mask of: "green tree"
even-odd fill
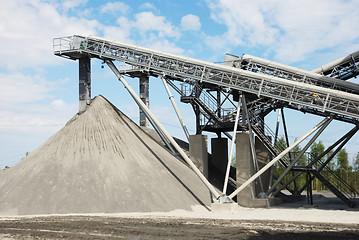
[[[349,163],[348,158],[348,154],[344,148],[340,150],[337,155],[337,168],[339,172],[341,177],[346,181],[348,181],[348,167]]]
[[[279,176],[283,173],[284,169],[284,167],[280,162],[276,162],[273,167],[273,174],[278,177]],[[286,142],[284,138],[282,137],[283,138],[279,138],[275,144],[275,146],[277,150],[279,153],[283,151],[286,147]],[[287,155],[286,156],[287,158]]]
[[[320,156],[320,155],[324,152],[325,148],[324,144],[320,141],[318,142],[314,142],[311,146],[310,151],[311,157],[313,160]],[[315,178],[313,181],[313,189],[317,190],[321,190],[323,187],[319,180]]]
[[[357,172],[359,171],[359,152],[358,152],[354,161],[353,169],[356,173]]]
[[[307,166],[308,164],[308,159],[306,154],[304,153],[299,159],[296,164],[296,166]],[[296,180],[297,185],[301,186],[300,187],[305,185],[306,183],[306,176],[305,174],[301,174]],[[296,145],[292,150],[292,159],[296,159],[299,154],[302,150],[302,148],[298,145]]]
[[[336,160],[334,157],[327,165],[330,169],[335,170],[336,168]],[[325,157],[326,161],[333,153],[333,150],[332,150],[328,152]]]
[[[353,164],[354,175],[353,179],[354,177],[354,186],[357,191],[359,191],[359,151],[356,156]]]
[[[306,154],[305,153],[298,159],[300,160],[298,160],[296,165],[299,166],[306,166],[308,162],[308,159]],[[302,150],[302,148],[298,145],[297,145],[292,149],[291,153],[292,151],[292,158],[295,159]]]
[[[348,154],[344,148],[340,150],[337,155],[337,169],[345,171],[349,170],[348,169],[349,164],[348,159]]]
[[[275,145],[275,146],[279,152],[281,152],[287,148],[287,145],[285,140],[284,137],[282,137],[278,139]]]
[[[324,152],[325,148],[325,147],[322,142],[323,141],[318,141],[320,142],[314,142],[311,146],[311,152],[310,150],[311,156],[313,159],[318,157],[319,156]]]

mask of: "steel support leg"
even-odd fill
[[[343,142],[339,148],[328,157],[327,161],[329,162],[336,154],[349,140],[358,130],[358,128],[356,125],[354,128],[347,133],[337,141],[329,147],[319,156],[310,163],[307,167],[310,168],[318,161],[323,157],[329,153],[331,151],[339,144],[344,141],[345,141],[344,145]],[[287,182],[287,184],[291,183],[293,181],[304,173],[305,172],[302,172],[298,173]],[[307,188],[307,184],[306,184],[297,191],[300,193],[301,193]],[[285,187],[281,187],[272,193],[275,195]],[[314,178],[315,177],[311,178],[314,179]]]
[[[278,109],[277,120],[275,134],[274,143],[274,145],[275,147],[278,139],[278,135],[280,122],[281,113],[282,109],[280,109],[282,108]]]
[[[87,108],[87,105],[89,105],[91,100],[91,59],[86,57],[84,58],[80,58],[79,61],[79,114],[81,114],[85,112]]]
[[[167,85],[167,80],[163,77],[161,77],[161,79],[163,83],[168,95],[173,107],[175,111],[179,121],[182,127],[186,137],[189,142],[189,134],[188,130],[178,109],[174,100],[174,98]]]
[[[286,142],[288,148],[290,144],[289,143],[288,133],[286,123],[284,112],[283,108],[282,111],[282,120],[285,136],[285,138]],[[293,182],[294,188],[294,192],[297,192],[298,188],[295,179]],[[292,156],[290,151],[288,154],[290,161],[292,161],[292,159],[293,161]],[[294,172],[292,172],[292,176],[294,176]]]
[[[259,170],[258,162],[256,153],[255,148],[254,141],[254,137],[250,121],[249,117],[249,113],[247,107],[245,96],[246,95],[242,95],[242,101],[243,109],[244,109],[247,120],[249,133],[249,138],[250,144],[253,163],[254,168],[257,173]],[[263,187],[262,179],[260,175],[259,177],[258,177],[261,190],[261,192],[264,192]]]
[[[291,162],[287,168],[284,171],[278,178],[277,180],[267,192],[266,194],[268,195],[275,190],[276,187],[285,176],[292,168],[295,164],[305,152],[311,145],[320,135],[329,124],[332,120],[332,118],[327,118],[324,123],[321,127],[306,145],[302,150],[300,154],[293,160]],[[294,190],[297,191],[297,189]],[[294,174],[293,175],[294,177]]]
[[[231,161],[234,147],[234,144],[236,139],[236,135],[238,123],[239,116],[240,110],[240,101],[238,101],[238,105],[236,115],[234,127],[233,131],[233,135],[231,143],[230,152],[228,158],[227,166],[226,171],[224,184],[222,193],[225,195],[226,194],[229,177],[230,169],[231,165]]]
[[[145,105],[149,108],[149,77],[146,75],[141,75],[139,78],[139,84],[140,98]],[[149,127],[149,121],[145,114],[144,114],[142,109],[140,107],[139,111],[140,119],[140,126],[147,127]]]
[[[308,171],[306,175],[307,176],[306,180],[307,178],[307,204],[309,205],[313,205],[313,201],[312,188],[312,180],[315,178],[312,178],[310,172]]]
[[[234,197],[241,191],[250,184],[262,174],[272,166],[278,161],[286,154],[296,146],[304,140],[314,132],[321,126],[322,126],[327,119],[328,118],[326,118],[318,124],[312,129],[296,141],[289,147],[282,152],[276,157],[272,160],[255,174],[244,183],[232,193],[232,194],[228,197],[232,199]]]
[[[132,97],[136,102],[153,122],[164,134],[170,142],[171,144],[176,150],[180,155],[192,169],[213,195],[217,200],[220,196],[219,194],[195,165],[188,157],[186,154],[173,138],[166,130],[158,120],[153,114],[146,106],[136,94],[120,73],[119,71],[113,63],[112,61],[106,59],[106,63],[118,78],[124,85]]]

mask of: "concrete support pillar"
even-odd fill
[[[80,58],[79,61],[79,114],[81,114],[86,111],[87,107],[90,103],[91,99],[91,62],[90,58]]]
[[[239,187],[254,174],[254,166],[250,146],[249,133],[237,133],[236,140],[236,151],[237,173],[237,181]],[[257,193],[262,190],[256,180],[243,190],[237,194],[237,200],[238,204],[244,207],[268,207],[280,203],[280,199],[272,198],[257,198]],[[270,156],[264,146],[259,139],[256,139],[255,144],[259,169],[269,160]],[[262,180],[264,191],[269,188],[270,180],[270,170],[266,170],[268,171],[262,174]]]
[[[139,85],[140,95],[139,93],[140,98],[144,104],[148,107],[149,107],[149,77],[146,75],[141,75],[139,78]],[[147,127],[149,127],[149,121],[141,109],[139,109],[140,121],[140,126]]]
[[[265,146],[259,139],[258,137],[255,137],[255,147],[259,169],[260,169],[264,166],[273,158],[270,157],[272,157],[268,150]],[[262,183],[263,187],[263,191],[266,192],[268,191],[271,184],[271,180],[272,168],[269,168],[268,170],[261,175]],[[261,189],[258,181],[257,180],[256,189],[256,197],[261,191]]]
[[[226,138],[212,138],[211,141],[211,161],[214,166],[224,174],[226,171],[227,164],[228,160],[228,139]]]
[[[190,158],[192,161],[196,166],[203,174],[207,179],[208,177],[208,159],[207,140],[207,136],[205,135],[190,135],[189,138],[189,144]]]
[[[237,133],[236,138],[236,155],[237,177],[236,175],[238,186],[239,186],[249,179],[253,174],[253,162],[251,154],[250,143],[250,134],[246,132],[241,133]],[[237,201],[239,205],[244,206],[249,206],[251,201],[255,196],[255,187],[254,183],[249,185],[237,195]]]

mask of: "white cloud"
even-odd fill
[[[321,51],[325,50],[334,52],[343,46],[352,49],[352,44],[359,41],[359,32],[352,30],[358,28],[359,22],[359,16],[356,9],[359,9],[359,2],[352,0],[321,0],[313,1],[307,0],[289,1],[283,0],[263,2],[258,0],[247,1],[241,0],[237,1],[223,0],[209,0],[208,5],[211,10],[211,16],[218,23],[223,24],[227,27],[227,31],[221,36],[227,43],[227,45],[235,46],[262,47],[267,49],[274,54],[277,60],[289,63],[301,61],[309,58],[309,56],[317,51]]]
[[[157,32],[159,37],[163,38],[164,37],[179,37],[180,33],[171,23],[167,21],[165,17],[161,16],[157,16],[155,15],[151,12],[142,12],[140,13],[135,15],[135,21],[132,26],[139,30],[141,34],[147,33],[147,32],[151,31],[155,31]]]
[[[228,30],[225,34],[225,38],[233,44],[241,45],[242,44],[262,44],[269,45],[274,42],[275,38],[274,37],[277,30],[271,26],[271,21],[265,18],[265,10],[263,5],[267,6],[271,4],[261,4],[260,2],[255,0],[251,1],[236,1],[221,0],[210,2],[209,6],[212,11],[210,16],[219,23],[225,24]]]
[[[118,41],[127,43],[140,45],[146,47],[156,49],[162,51],[178,54],[185,52],[181,48],[177,47],[174,43],[169,41],[168,38],[177,38],[181,35],[177,28],[172,25],[172,23],[168,22],[165,17],[161,16],[157,16],[150,12],[143,12],[136,15],[133,21],[123,16],[117,19],[116,24],[117,22],[118,26],[104,26],[103,33],[105,38],[114,39]],[[135,41],[131,36],[132,32],[136,35],[140,34],[140,38]]]
[[[106,25],[98,22],[94,16],[83,14],[93,11],[90,4],[86,5],[86,0],[65,1],[61,0],[31,0],[27,1],[19,0],[3,1],[0,10],[0,70],[0,129],[1,143],[0,152],[10,148],[16,153],[32,150],[42,143],[51,135],[60,129],[78,111],[78,103],[72,100],[66,100],[67,95],[75,94],[74,87],[79,86],[63,80],[56,80],[58,72],[67,71],[64,63],[69,61],[53,55],[53,38],[77,34],[86,36],[92,34],[96,34],[113,39],[130,43],[140,44],[164,51],[181,54],[183,50],[177,47],[169,38],[176,38],[180,37],[180,31],[165,17],[149,12],[142,12],[132,16],[120,16],[116,22]],[[119,2],[111,6],[111,10],[104,5],[102,9],[104,14],[114,11],[125,14],[129,9]],[[72,78],[73,75],[64,73],[59,77]],[[55,68],[54,65],[62,65],[61,68]],[[96,16],[101,18],[104,16],[99,16],[99,9]],[[53,80],[44,76],[50,75]],[[149,3],[147,9],[152,8]],[[75,63],[69,63],[75,67]],[[138,116],[138,109],[135,114]],[[74,67],[70,71],[78,68]]]
[[[0,10],[0,42],[1,47],[0,50],[0,67],[5,67],[12,70],[43,65],[58,63],[57,58],[53,57],[52,46],[54,37],[68,36],[75,34],[85,34],[83,35],[95,34],[102,27],[97,21],[61,15],[55,7],[46,2],[34,1],[25,2],[17,0],[2,2]]]
[[[63,91],[61,88],[67,81],[62,80],[51,82],[40,76],[27,75],[20,73],[0,73],[0,85],[2,86],[0,89],[0,107],[1,111],[0,126],[14,126],[35,125],[58,124],[66,120],[59,116],[69,111],[73,114],[73,107],[69,108],[69,105],[65,103],[63,99],[57,99],[53,100],[56,92]],[[63,116],[67,116],[70,114],[66,114]]]
[[[117,19],[117,24],[120,26],[108,26],[104,27],[103,32],[104,37],[107,38],[122,42],[130,43],[134,42],[130,39],[131,25],[132,23],[125,17],[121,17]]]
[[[65,0],[64,2],[63,0],[62,6],[65,11],[70,10],[68,9],[73,9],[79,6],[84,5],[89,1],[87,0]]]
[[[196,31],[200,30],[201,26],[201,24],[198,16],[190,14],[186,15],[187,16],[182,17],[181,22],[181,26],[183,30],[191,30]]]
[[[141,45],[145,46],[145,47],[161,51],[165,52],[179,55],[183,55],[184,51],[184,50],[178,47],[172,42],[171,42],[166,39],[159,39],[154,35],[149,35],[149,38],[145,41],[142,42]]]
[[[50,92],[55,89],[55,83],[48,82],[43,77],[37,76],[26,75],[19,73],[12,73],[8,74],[0,73],[0,86],[1,84],[0,93],[0,106],[2,109],[11,108],[16,104],[36,102],[44,99],[50,96]],[[10,102],[13,105],[9,105]]]
[[[128,10],[129,12],[130,7],[126,4],[122,2],[109,2],[107,3],[101,7],[100,12],[100,13],[105,14],[105,13],[109,13],[113,14],[118,12],[123,14],[127,14]]]
[[[149,2],[145,2],[147,3],[142,3],[144,4],[140,5],[139,9],[148,10],[157,10],[155,6],[151,3]]]

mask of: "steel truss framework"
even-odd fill
[[[174,89],[180,94],[182,102],[191,103],[196,114],[197,126],[197,133],[204,131],[212,131],[218,134],[224,133],[231,139],[230,132],[235,124],[236,104],[228,97],[233,95],[233,100],[240,102],[240,94],[243,98],[241,105],[245,110],[238,118],[238,129],[250,131],[253,136],[254,132],[273,155],[278,157],[281,153],[273,145],[268,134],[275,140],[276,136],[264,123],[263,118],[274,109],[280,109],[284,107],[311,113],[325,117],[351,123],[358,124],[359,118],[359,89],[358,85],[350,83],[283,65],[269,64],[262,59],[250,56],[240,58],[232,57],[229,62],[231,66],[221,65],[152,50],[140,47],[112,41],[97,37],[70,36],[72,37],[54,38],[54,54],[74,60],[84,58],[98,58],[109,64],[109,61],[117,60],[129,65],[132,69],[122,70],[120,74],[126,74],[133,77],[141,75],[161,77]],[[287,168],[286,172],[301,171],[288,182],[282,182],[283,176],[277,177],[276,185],[281,187],[270,189],[267,194],[275,194],[284,188],[289,189],[292,193],[302,191],[306,186],[301,189],[292,189],[287,185],[305,171],[310,173],[309,181],[316,177],[322,181],[328,181],[321,173],[327,164],[321,163],[319,167],[320,159],[313,160],[316,164],[310,164],[302,169],[298,168],[295,163],[299,157],[293,160],[289,153],[289,158],[283,154],[278,160]],[[184,85],[180,90],[172,81],[180,81]],[[333,186],[333,192],[340,195],[342,191]],[[223,108],[225,102],[230,103],[230,109]],[[350,198],[349,197],[344,194],[345,199]],[[328,177],[333,177],[331,172]],[[216,92],[216,96],[211,93]]]
[[[90,57],[96,57],[101,59],[118,60],[130,65],[140,71],[146,72],[150,75],[155,76],[165,76],[168,78],[181,81],[185,80],[203,82],[215,88],[219,86],[252,94],[282,101],[290,105],[294,104],[301,108],[306,108],[313,109],[320,112],[342,116],[346,121],[357,122],[359,119],[359,95],[316,86],[309,84],[251,72],[211,63],[160,52],[112,41],[97,37],[89,37],[74,36],[54,39],[54,54],[75,59],[87,54]],[[313,98],[313,94],[316,94],[314,102]]]

